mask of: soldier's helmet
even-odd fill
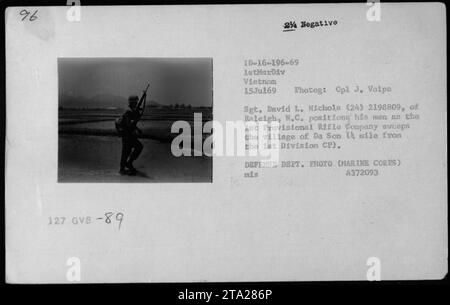
[[[128,102],[130,106],[132,105],[136,105],[138,103],[139,97],[136,95],[130,95],[128,99]]]

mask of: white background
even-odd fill
[[[417,279],[442,278],[447,272],[447,173],[445,7],[441,4],[382,4],[381,22],[367,22],[365,4],[327,5],[227,6],[81,7],[81,22],[67,22],[65,7],[41,7],[36,22],[22,22],[18,6],[6,10],[7,128],[6,153],[6,254],[7,281],[24,283],[47,282],[66,282],[67,258],[75,256],[81,259],[81,282],[349,280],[366,280],[367,259],[374,256],[381,259],[381,279]],[[258,179],[243,179],[243,163],[240,158],[214,157],[213,183],[187,184],[57,184],[58,120],[58,86],[57,61],[58,57],[212,57],[214,70],[214,118],[219,121],[243,119],[243,105],[270,105],[353,102],[349,97],[324,96],[299,98],[293,94],[293,85],[333,88],[345,84],[385,84],[395,89],[388,98],[374,98],[372,102],[420,103],[420,118],[403,141],[386,143],[369,142],[348,147],[338,153],[331,151],[283,153],[281,157],[296,160],[402,158],[402,167],[384,169],[380,177],[345,177],[343,169],[307,169],[264,172]],[[243,65],[245,58],[300,58],[299,68],[288,68],[288,75],[279,82],[278,96],[243,96]],[[121,230],[102,224],[76,226],[69,224],[72,216],[100,216],[109,211],[125,213]],[[283,22],[294,21],[338,20],[338,26],[282,32]],[[47,225],[49,216],[66,216],[68,224],[60,227]]]

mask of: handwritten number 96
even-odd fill
[[[24,20],[28,18],[26,17],[30,17],[28,19],[29,21],[33,21],[37,19],[39,17],[35,14],[37,14],[38,10],[36,10],[31,14],[32,13],[24,9],[22,10],[21,10],[19,14],[22,16],[23,16],[22,21],[26,21]]]

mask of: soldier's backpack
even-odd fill
[[[124,132],[125,128],[126,128],[125,124],[126,124],[125,120],[123,116],[121,116],[115,120],[115,125],[116,129],[119,134]]]

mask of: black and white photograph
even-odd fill
[[[59,99],[58,110],[58,182],[212,182],[212,157],[204,155],[200,156],[174,156],[171,151],[171,142],[178,135],[171,132],[171,127],[174,122],[182,120],[193,124],[194,113],[200,114],[204,122],[212,120],[213,109],[212,68],[212,59],[206,58],[58,58]]]
[[[447,17],[444,3],[415,2],[307,3],[135,5],[131,2],[120,5],[93,5],[64,1],[53,6],[11,5],[4,9],[5,24],[5,281],[10,284],[137,284],[146,287],[171,287],[163,298],[185,304],[235,303],[254,304],[280,303],[280,283],[289,285],[299,304],[305,299],[294,285],[335,282],[349,285],[373,282],[448,281]],[[146,301],[154,302],[152,293]]]

